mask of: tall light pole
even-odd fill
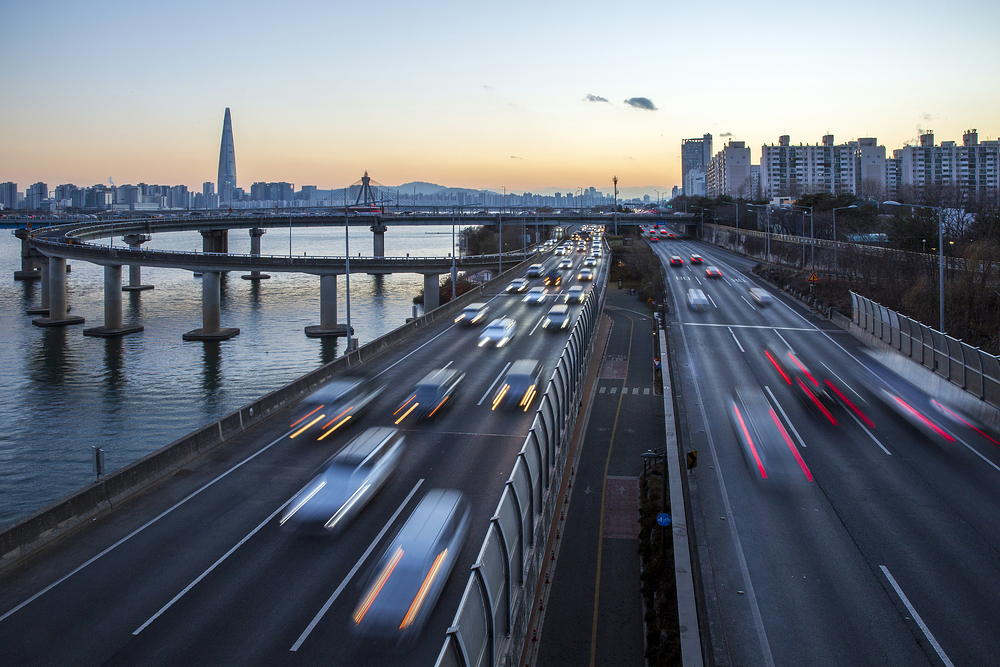
[[[834,252],[834,264],[835,272],[838,272],[837,251],[838,247],[836,229],[836,211],[839,210],[856,209],[859,207],[855,204],[843,207],[837,207],[833,208],[833,230]]]
[[[788,204],[782,207],[785,208],[791,209],[798,208],[808,210],[810,219],[811,258],[811,268],[815,270],[815,243],[813,221],[813,206],[805,206],[792,204]],[[805,262],[804,253],[804,243],[803,246],[803,266]]]
[[[939,251],[939,330],[943,335],[945,332],[945,315],[944,292],[944,271],[943,248],[943,208],[934,206],[909,204],[903,204],[892,200],[883,202],[887,206],[909,206],[912,208],[921,208],[937,211],[938,221]]]
[[[613,220],[615,231],[615,235],[618,236],[617,215],[617,195],[619,191],[617,187],[618,179],[617,175],[613,176],[614,196],[614,201]]]
[[[660,191],[654,188],[654,192],[656,192],[657,196],[657,207],[659,210],[660,204]]]
[[[347,190],[345,187],[344,193],[345,231],[345,281],[346,311],[346,322],[348,343],[346,347],[346,351],[351,351],[353,342],[352,336],[350,302],[350,270],[349,227],[349,221],[347,203]]]
[[[498,215],[498,259],[499,263],[498,268],[498,276],[502,274],[502,218],[503,210],[506,205],[506,190],[504,185],[503,190],[504,194],[502,208],[501,206],[501,211]]]

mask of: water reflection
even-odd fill
[[[218,341],[203,341],[203,359],[202,386],[210,403],[217,403],[217,395],[221,385],[221,361],[222,357],[221,352],[221,343]]]
[[[36,286],[36,282],[41,282],[34,280],[25,280],[21,281],[22,286],[22,298],[25,308],[30,308],[33,304],[33,300],[38,290]]]
[[[106,388],[111,395],[116,397],[127,380],[125,373],[124,354],[124,342],[121,336],[104,339],[105,344],[104,361],[105,370],[104,375],[104,383]]]
[[[374,296],[380,297],[384,296],[385,280],[385,274],[373,274],[372,292]]]
[[[130,291],[127,292],[128,296],[127,303],[123,314],[128,317],[126,321],[133,322],[141,322],[143,314],[141,294],[141,291]]]
[[[30,374],[33,380],[43,384],[56,385],[62,385],[75,371],[74,357],[73,352],[67,341],[69,327],[63,326],[42,328],[39,342],[34,346],[31,357]]]
[[[319,339],[321,343],[320,352],[320,359],[322,366],[334,360],[337,355],[337,343],[338,339],[335,337],[325,337]]]
[[[250,293],[249,295],[251,311],[255,313],[259,312],[261,309],[261,297],[260,280],[250,280]]]

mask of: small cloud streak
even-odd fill
[[[931,114],[925,112],[925,113],[922,114],[922,119],[926,122],[931,122],[933,119]]]
[[[511,154],[510,159],[524,160],[523,159],[523,158],[518,156],[512,155]]]
[[[635,97],[624,100],[624,103],[629,106],[640,109],[651,111],[657,110],[657,108],[653,102],[649,99],[644,97]]]
[[[591,94],[587,94],[583,101],[590,102],[609,103],[608,99],[603,97]]]
[[[733,133],[729,132],[725,132],[720,134],[720,137],[729,137],[733,136]]]

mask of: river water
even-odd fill
[[[143,325],[145,331],[115,339],[83,337],[82,328],[103,325],[103,267],[76,261],[67,277],[67,300],[73,314],[87,318],[84,326],[38,328],[24,310],[40,304],[41,281],[14,282],[12,273],[20,267],[20,243],[9,230],[0,230],[0,529],[95,480],[92,446],[104,447],[107,474],[216,419],[343,354],[344,339],[308,339],[303,327],[320,323],[319,277],[304,274],[276,273],[260,283],[241,279],[242,272],[225,273],[221,282],[221,326],[241,328],[240,336],[220,343],[183,342],[182,333],[201,327],[201,279],[184,270],[143,268],[143,283],[156,285],[153,290],[123,294],[123,321]],[[351,277],[351,322],[361,345],[402,325],[412,312],[412,298],[422,290],[422,276],[413,274],[355,275]],[[297,254],[342,256],[346,245],[342,228],[289,231],[272,229],[262,238],[262,254]],[[386,256],[444,256],[452,250],[451,226],[391,226],[385,237]],[[156,234],[145,248],[200,252],[203,239],[197,232]],[[352,256],[372,254],[372,234],[363,228],[353,228],[350,240]],[[250,240],[246,230],[232,230],[229,236],[230,253],[250,253]],[[346,319],[346,280],[338,278],[338,322]]]

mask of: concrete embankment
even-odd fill
[[[200,457],[231,442],[236,437],[265,420],[277,411],[290,405],[338,374],[362,364],[445,318],[491,289],[510,279],[514,273],[519,276],[534,258],[529,258],[485,284],[317,369],[202,428],[185,436],[34,513],[0,532],[0,569],[6,568],[30,555],[54,540],[61,537]]]

